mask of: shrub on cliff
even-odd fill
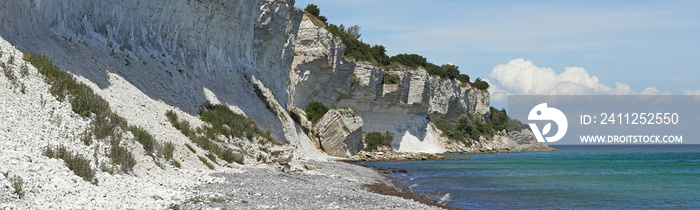
[[[67,167],[77,175],[81,177],[86,181],[90,182],[95,183],[93,180],[96,174],[95,170],[91,168],[90,164],[90,160],[80,154],[69,151],[66,147],[62,146],[56,147],[46,147],[43,152],[44,155],[50,158],[62,159]]]
[[[479,78],[477,78],[472,84],[472,86],[480,90],[486,90],[491,86],[485,81],[483,81]]]
[[[311,122],[315,124],[316,123],[328,112],[329,108],[323,104],[317,101],[311,101],[305,108],[307,119],[311,121]]]
[[[426,58],[420,55],[414,54],[399,54],[394,56],[393,56],[389,59],[393,62],[397,62],[407,67],[414,68],[421,67],[425,67],[428,63]]]
[[[436,116],[430,115],[429,118],[436,128],[442,131],[443,135],[449,138],[450,140],[457,141],[461,142],[468,146],[471,145],[471,141],[468,139],[465,131],[460,129],[454,124],[449,121],[450,120],[440,118]]]
[[[363,42],[359,39],[361,35],[359,25],[354,25],[347,28],[342,24],[340,25],[328,24],[326,17],[320,15],[320,9],[314,4],[310,4],[303,10],[311,17],[309,17],[314,24],[320,27],[326,28],[329,32],[340,39],[346,47],[345,53],[344,55],[349,59],[354,59],[360,61],[367,61],[380,66],[385,66],[391,64],[389,58],[386,54],[386,50],[384,46],[378,45],[371,45]]]
[[[520,131],[524,129],[529,129],[529,127],[518,120],[508,117],[505,109],[499,110],[493,107],[490,107],[491,114],[490,115],[490,119],[488,123],[495,131],[499,131],[506,130],[507,132],[514,131]]]
[[[321,16],[320,13],[320,9],[314,4],[308,4],[304,11],[314,16],[324,23],[325,24],[327,23],[327,19],[325,16]]]
[[[400,82],[401,81],[399,76],[398,75],[390,74],[385,74],[383,80],[384,84],[399,84]]]
[[[378,146],[384,145],[389,146],[393,140],[394,138],[394,134],[388,131],[387,131],[383,134],[377,131],[373,132],[367,133],[364,139],[365,148],[363,149],[366,151],[374,151],[376,150]]]
[[[465,74],[460,74],[458,67],[450,64],[439,66],[432,63],[428,62],[426,58],[420,55],[414,54],[399,54],[389,57],[386,53],[386,48],[381,45],[370,45],[359,40],[360,35],[360,26],[354,25],[347,28],[342,24],[340,25],[328,24],[326,18],[320,15],[320,10],[315,4],[309,4],[305,9],[306,13],[312,16],[310,18],[315,24],[325,28],[332,34],[340,39],[346,47],[344,56],[349,59],[353,59],[359,61],[367,61],[381,67],[390,68],[398,65],[402,65],[409,68],[415,68],[422,67],[426,69],[430,75],[437,76],[446,79],[458,79],[465,87],[469,82],[469,76]],[[484,82],[479,82],[476,87],[483,90],[488,89],[488,84]],[[323,24],[316,23],[320,20]]]

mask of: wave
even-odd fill
[[[453,200],[453,198],[450,193],[447,193],[443,196],[442,196],[438,203],[442,205],[443,205],[448,202]]]

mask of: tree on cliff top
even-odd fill
[[[320,20],[325,23],[327,23],[327,19],[325,16],[321,16],[320,14],[320,10],[317,5],[313,4],[308,4],[306,8],[303,10],[310,14],[316,17]]]

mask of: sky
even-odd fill
[[[361,26],[361,39],[367,43],[384,45],[388,55],[411,53],[422,55],[435,64],[451,63],[458,66],[461,72],[470,76],[473,80],[479,77],[491,83],[491,104],[498,108],[507,107],[507,94],[594,94],[601,95],[674,94],[700,94],[700,1],[675,0],[659,1],[477,1],[439,0],[384,0],[380,1],[360,0],[321,0],[315,1],[297,0],[295,6],[303,9],[309,2],[318,5],[322,15],[327,17],[329,23]]]

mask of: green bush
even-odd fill
[[[420,55],[414,54],[397,54],[399,55],[392,56],[390,59],[391,62],[397,62],[405,66],[410,68],[425,67],[428,63],[426,58]]]
[[[360,27],[356,25],[350,27],[346,29],[342,24],[338,26],[333,24],[328,24],[327,28],[329,32],[335,36],[340,38],[344,45],[346,46],[346,50],[344,55],[348,58],[353,59],[360,61],[367,61],[380,66],[385,66],[391,64],[390,58],[386,55],[386,48],[381,45],[371,45],[363,42],[357,39],[360,33],[359,30]]]
[[[8,59],[7,64],[10,65],[14,65],[14,61],[15,59],[14,55],[10,55],[10,57]]]
[[[288,110],[288,112],[290,116],[296,124],[301,125],[301,118],[300,114],[293,110]]]
[[[457,76],[456,79],[462,83],[462,87],[466,86],[466,84],[470,84],[470,77],[468,75],[464,74],[461,74]]]
[[[472,128],[464,125],[467,125],[462,122],[461,127],[457,126],[449,121],[450,120],[440,118],[432,115],[429,116],[430,121],[434,124],[436,128],[442,131],[443,135],[454,141],[458,141],[463,143],[468,146],[471,145],[471,141],[468,138],[467,132],[472,132],[468,129]]]
[[[265,131],[259,127],[256,123],[246,116],[235,113],[225,106],[221,105],[207,105],[200,113],[200,119],[212,125],[210,133],[216,134],[220,134],[231,137],[241,137],[246,136],[247,138],[251,138],[257,135],[262,137],[268,141],[276,144],[280,144],[280,142],[273,138],[269,131]]]
[[[328,112],[329,108],[323,104],[317,101],[312,101],[304,108],[306,108],[305,112],[308,120],[315,124],[316,123]]]
[[[132,126],[128,129],[133,133],[134,137],[134,138],[137,142],[141,143],[144,149],[148,154],[152,154],[154,150],[154,149],[157,145],[156,141],[151,134],[141,127]]]
[[[9,66],[4,63],[0,62],[0,68],[4,69],[3,70],[4,75],[8,81],[9,81],[14,85],[16,86],[17,82],[17,78],[14,74],[14,71]]]
[[[27,64],[25,62],[20,68],[20,74],[23,78],[29,75],[29,68]]]
[[[53,63],[45,56],[32,53],[25,53],[23,58],[37,68],[38,72],[44,76],[44,81],[50,85],[49,92],[60,101],[68,99],[74,112],[84,117],[95,117],[91,124],[91,133],[95,134],[96,139],[103,139],[109,136],[117,136],[117,126],[125,130],[128,124],[125,119],[112,112],[107,101],[99,95],[95,94],[91,88],[85,84],[79,82],[69,73],[61,69]]]
[[[114,136],[116,132],[118,125],[111,120],[107,118],[103,117],[97,117],[91,122],[91,126],[92,132],[95,135],[96,139],[104,139],[109,136]]]
[[[315,24],[325,28],[335,36],[340,38],[346,48],[345,57],[349,59],[354,59],[358,61],[367,61],[381,67],[388,67],[395,66],[391,63],[397,63],[410,68],[415,68],[422,67],[426,69],[430,75],[438,76],[447,79],[458,79],[465,87],[469,80],[469,75],[461,74],[456,66],[447,64],[448,65],[438,66],[432,63],[428,62],[426,58],[420,55],[414,54],[399,54],[389,57],[386,53],[386,48],[381,45],[370,45],[359,40],[360,35],[360,26],[354,25],[347,28],[343,25],[328,24],[326,18],[320,15],[320,10],[315,4],[309,4],[304,11],[311,16],[310,18]],[[479,84],[476,88],[483,88],[484,84]],[[320,20],[323,23],[315,23]]]
[[[320,9],[314,4],[308,4],[304,11],[305,12],[312,16],[314,18],[316,18],[323,23],[324,27],[327,23],[327,19],[325,16],[321,16],[320,13]]]
[[[387,131],[383,134],[379,132],[371,132],[366,135],[364,139],[365,148],[363,149],[366,151],[374,151],[376,150],[378,146],[384,145],[389,146],[393,140],[394,138],[394,134],[388,131]]]
[[[320,16],[320,10],[317,5],[313,4],[308,4],[304,10],[306,12],[317,17]]]
[[[528,129],[528,126],[515,119],[508,117],[504,108],[500,110],[490,107],[490,114],[487,118],[490,120],[485,123],[483,120],[465,115],[461,115],[453,125],[449,120],[440,118],[435,116],[430,115],[430,121],[448,137],[453,140],[461,141],[468,145],[472,144],[467,140],[470,138],[476,140],[478,140],[480,136],[490,140],[498,131],[520,131],[523,129]]]
[[[216,143],[218,135],[223,135],[230,138],[241,137],[245,137],[251,139],[256,136],[261,136],[265,141],[262,143],[269,142],[275,144],[282,144],[272,137],[269,131],[264,131],[254,122],[249,118],[231,111],[228,107],[221,105],[208,105],[200,111],[200,119],[209,124],[199,128],[202,135],[198,135],[197,132],[193,132],[190,127],[188,122],[183,120],[179,121],[171,121],[173,126],[178,125],[181,132],[197,145],[222,159],[230,163],[235,160],[234,152],[229,148],[225,148]],[[174,113],[166,113],[169,119],[177,119],[177,115]],[[193,153],[197,152],[190,144],[184,144]]]
[[[477,78],[471,85],[480,90],[487,90],[490,86],[486,81],[482,81],[480,78]]]
[[[22,190],[22,187],[24,183],[23,179],[19,176],[17,175],[15,175],[10,179],[12,187],[15,191],[16,194],[20,194]]]
[[[529,129],[529,127],[518,120],[513,119],[507,116],[505,109],[498,110],[493,107],[490,107],[490,112],[491,112],[489,117],[490,119],[488,123],[495,131],[499,131],[506,130],[507,132],[516,131],[520,132],[524,129]]]
[[[90,167],[90,160],[83,156],[69,151],[63,146],[53,147],[47,146],[44,150],[43,154],[50,158],[62,159],[67,167],[77,175],[81,177],[88,182],[95,183],[93,181],[96,171]]]
[[[174,155],[174,151],[175,147],[173,143],[172,142],[168,142],[164,144],[160,152],[166,160],[167,159],[172,159],[173,155]]]
[[[111,145],[110,152],[106,155],[109,157],[112,164],[120,166],[121,171],[125,173],[129,172],[135,165],[136,161],[132,153],[127,149],[120,145],[120,138],[113,138],[111,141]]]
[[[178,117],[174,110],[169,110],[166,112],[166,116],[171,123],[174,122],[178,121]]]
[[[383,80],[384,83],[387,84],[399,84],[400,82],[401,81],[399,76],[398,75],[390,74],[385,74]]]

